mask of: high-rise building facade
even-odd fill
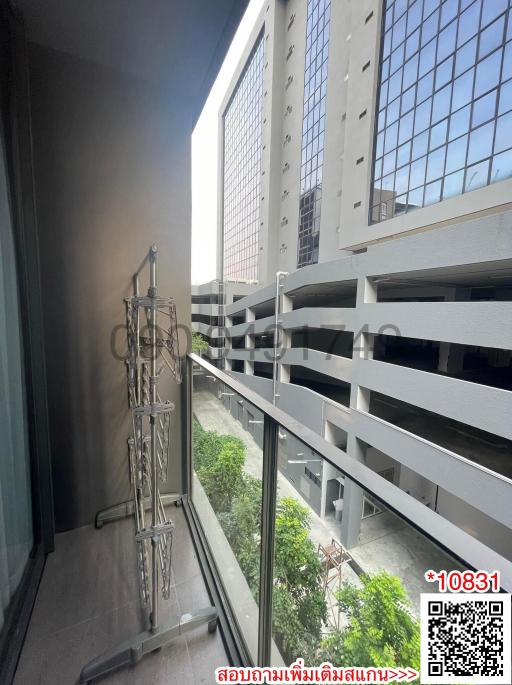
[[[512,572],[512,366],[512,12],[508,0],[270,0],[266,2],[220,112],[222,178],[226,179],[226,113],[241,87],[256,49],[263,49],[260,154],[256,277],[248,279],[225,267],[218,279],[241,293],[219,302],[220,346],[216,351],[228,372],[340,448],[352,469],[366,469],[375,474],[373,494],[382,502],[397,488],[403,495],[401,513],[442,546],[470,565]],[[283,435],[279,468],[323,520],[342,510],[338,539],[350,550],[360,544],[361,521],[370,501],[357,485],[335,472],[308,464]],[[219,254],[225,254],[231,228],[219,210]],[[242,155],[245,143],[239,140],[234,155]],[[227,203],[220,183],[220,208]],[[249,191],[240,190],[244,202],[250,202]]]
[[[251,283],[257,282],[258,268],[259,207],[260,197],[263,63],[263,38],[260,36],[253,50],[242,75],[223,116],[223,210],[222,214],[223,228],[223,257],[222,268],[225,279]]]

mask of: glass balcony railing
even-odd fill
[[[188,360],[190,417],[190,445],[189,504],[207,547],[216,579],[222,588],[236,632],[253,664],[283,666],[302,656],[312,666],[329,660],[335,665],[352,664],[360,666],[378,665],[379,656],[386,654],[386,665],[419,667],[419,619],[420,593],[434,591],[424,578],[426,570],[463,570],[464,566],[384,502],[341,467],[336,455],[346,454],[310,431],[221,371],[193,355]],[[391,488],[394,474],[380,474]],[[390,640],[393,644],[393,658],[386,652]],[[401,630],[392,635],[392,626],[400,624]]]

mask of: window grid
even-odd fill
[[[264,44],[262,35],[258,40],[248,61],[231,100],[224,114],[224,167],[223,190],[223,274],[225,280],[248,282],[257,282],[258,275],[261,177],[262,101]]]
[[[324,142],[329,32],[330,28],[330,0],[308,0],[307,17],[303,123],[302,136],[299,215],[297,268],[318,262]]]
[[[406,0],[387,0],[385,10],[382,43],[380,87],[377,117],[370,220],[374,223],[455,196],[512,176],[512,21],[510,17],[510,1],[504,0],[416,0],[407,6]],[[388,206],[386,212],[381,211],[383,202]]]

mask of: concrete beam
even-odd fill
[[[358,437],[434,483],[441,485],[443,488],[504,525],[512,528],[512,481],[472,462],[454,453],[365,412],[352,410],[352,429]]]
[[[367,324],[369,333],[396,334],[406,337],[504,349],[512,349],[512,302],[498,301],[479,301],[475,302],[442,302],[368,303],[358,308],[359,324],[361,328]]]
[[[403,401],[505,438],[512,439],[512,392],[500,389],[452,378],[435,373],[422,371],[384,362],[372,360],[361,360],[354,372],[360,385]]]

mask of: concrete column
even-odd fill
[[[463,370],[464,356],[464,347],[460,345],[448,342],[441,342],[439,346],[439,351],[438,370],[445,373],[458,373]],[[445,302],[464,301],[469,301],[471,296],[471,289],[463,287],[455,287],[450,290],[445,297]]]
[[[343,508],[341,526],[341,543],[347,550],[357,546],[359,540],[360,528],[363,510],[363,489],[346,476],[344,485]]]
[[[224,338],[224,368],[227,372],[232,370],[232,360],[227,357],[228,352],[232,349],[232,343],[230,334],[226,330],[226,334]],[[224,316],[224,324],[225,330],[232,326],[232,319],[228,316]]]
[[[287,350],[291,348],[291,332],[280,329],[280,345],[278,351],[278,367],[277,376],[278,382],[290,382],[290,364],[286,364]],[[285,294],[280,294],[281,298],[281,313],[286,313],[293,310],[293,300]],[[282,326],[282,321],[278,320],[278,326]],[[282,287],[280,289],[282,292]]]
[[[505,368],[510,366],[512,357],[512,350],[498,349],[490,349],[488,358],[490,366],[498,368]],[[510,294],[508,289],[496,289],[495,296],[496,301],[504,301],[508,300]]]
[[[363,506],[363,489],[347,477],[345,480],[343,510],[341,528],[341,542],[348,549],[357,545],[359,536]],[[361,331],[358,332],[359,339],[354,341],[353,364],[353,378],[357,379],[357,366],[360,360],[373,358],[373,349],[374,335],[362,332],[365,322],[360,322]],[[370,279],[362,276],[358,281],[356,301],[357,307],[364,311],[363,304],[377,302],[377,285]],[[350,404],[351,409],[369,410],[370,396],[370,391],[366,388],[359,386],[356,379],[351,385]],[[347,440],[347,454],[359,462],[366,462],[366,445],[359,440],[353,433],[348,433]]]
[[[245,316],[247,331],[245,337],[245,349],[254,349],[255,346],[254,341],[254,336],[250,334],[251,327],[251,323],[255,322],[255,314],[253,310],[248,307],[245,311]],[[254,361],[246,359],[244,363],[244,372],[249,375],[254,375]]]

